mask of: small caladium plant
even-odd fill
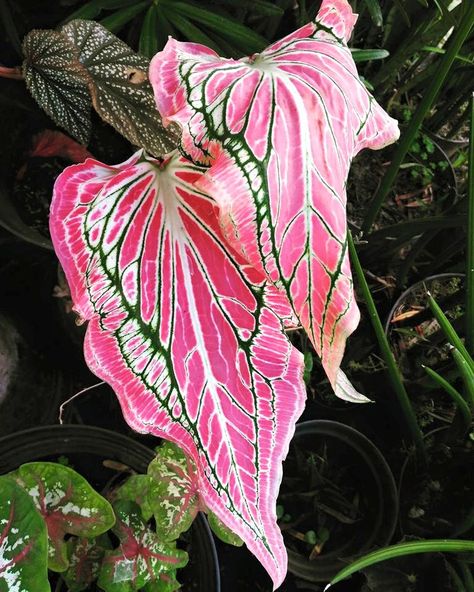
[[[47,571],[47,528],[42,518],[38,513],[34,503],[30,496],[10,476],[2,476],[0,480],[0,590],[7,591],[50,592]]]
[[[48,568],[54,571],[61,572],[67,570],[69,563],[65,535],[69,534],[86,537],[94,537],[107,531],[115,522],[115,518],[109,502],[95,491],[85,478],[70,468],[56,463],[40,462],[23,464],[17,471],[11,474],[32,499],[36,507],[43,519],[48,531]]]
[[[315,20],[258,54],[239,60],[220,58],[213,50],[197,44],[180,42],[170,39],[164,50],[152,59],[150,74],[158,109],[167,123],[178,123],[182,129],[181,149],[193,162],[210,167],[195,185],[214,199],[219,207],[219,219],[226,241],[257,270],[285,293],[320,357],[337,396],[351,400],[361,400],[340,369],[346,338],[358,326],[359,314],[353,292],[346,237],[346,182],[352,158],[363,148],[380,148],[396,140],[399,134],[397,123],[385,113],[368,92],[359,77],[347,42],[357,19],[346,0],[324,0]]]
[[[80,592],[91,589],[91,587],[98,578],[106,550],[111,549],[111,544],[109,539],[106,534],[96,538],[70,538],[67,543],[68,547],[69,567],[62,575],[67,586],[68,592]]]
[[[142,589],[148,584],[156,584],[155,589],[165,591],[170,581],[175,581],[174,574],[177,569],[186,565],[188,558],[187,553],[176,548],[176,543],[162,542],[156,533],[152,531],[143,519],[140,508],[135,502],[119,500],[113,505],[117,520],[112,530],[119,539],[121,545],[115,550],[106,552],[101,568],[98,581],[98,586],[106,592],[131,592]]]

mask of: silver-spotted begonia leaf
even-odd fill
[[[126,44],[101,25],[93,21],[77,19],[69,22],[61,28],[61,33],[78,52],[78,60],[88,75],[93,106],[101,117],[135,145],[144,148],[152,155],[161,156],[173,150],[177,145],[178,137],[172,129],[165,130],[155,107],[152,90],[147,75],[149,59],[135,52]]]
[[[10,476],[0,476],[0,591],[5,592],[50,592],[47,569],[48,563],[47,544],[47,530],[43,519],[37,510],[29,495]]]
[[[169,573],[174,577],[175,571],[186,564],[188,560],[187,553],[176,548],[175,543],[162,542],[155,532],[151,530],[143,519],[139,506],[131,501],[118,501],[113,505],[118,520],[112,530],[119,537],[120,545],[116,550],[106,552],[102,565],[98,581],[98,585],[106,592],[131,592],[142,589],[149,582],[154,583],[160,581],[160,576]]]
[[[81,143],[87,144],[90,138],[91,128],[91,110],[92,104],[88,86],[88,75],[86,70],[80,65],[78,49],[63,35],[57,31],[45,30],[33,30],[26,35],[23,41],[24,64],[22,68],[27,88],[38,103],[56,124],[67,130]]]
[[[196,185],[215,199],[220,209],[220,223],[227,241],[251,264],[285,292],[297,316],[313,342],[337,395],[350,400],[365,400],[352,387],[340,369],[346,338],[358,326],[359,314],[355,301],[346,240],[346,182],[352,158],[363,148],[380,148],[396,140],[399,134],[397,123],[385,113],[368,92],[359,77],[347,43],[356,19],[346,0],[324,0],[315,20],[259,53],[240,60],[224,59],[208,48],[194,43],[183,43],[170,39],[164,50],[153,58],[149,71],[158,109],[166,123],[175,122],[182,127],[181,150],[194,162],[211,166]]]
[[[93,489],[86,479],[71,468],[56,463],[42,462],[35,462],[22,465],[18,470],[11,474],[30,496],[45,521],[48,531],[48,569],[59,572],[65,571],[68,567],[67,546],[64,537],[66,533],[86,537],[94,537],[106,531],[114,524],[115,518],[109,502]]]
[[[196,465],[199,493],[204,504],[243,540],[266,567],[277,585],[286,576],[286,552],[276,520],[275,508],[283,461],[305,398],[302,355],[291,345],[282,329],[291,312],[285,296],[266,282],[265,278],[227,245],[220,230],[214,201],[194,187],[204,171],[175,153],[164,160],[154,160],[139,152],[128,161],[118,166],[107,166],[93,160],[65,169],[56,182],[49,224],[55,248],[67,276],[75,309],[89,324],[85,340],[85,356],[91,370],[114,387],[129,425],[141,432],[149,432],[179,444]]]

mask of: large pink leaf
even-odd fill
[[[245,541],[279,585],[286,573],[286,554],[275,516],[276,497],[281,477],[281,463],[304,403],[301,354],[291,346],[283,332],[281,315],[288,311],[284,297],[223,241],[213,200],[193,188],[203,171],[175,154],[160,162],[139,152],[128,161],[113,168],[92,160],[66,169],[57,180],[51,210],[51,232],[56,251],[65,270],[77,312],[89,322],[85,343],[86,360],[93,371],[114,387],[128,423],[138,431],[149,432],[178,443],[198,466],[199,491],[204,503]]]
[[[220,208],[220,222],[228,242],[277,286],[284,289],[301,323],[310,336],[337,394],[345,398],[358,398],[339,368],[347,337],[358,325],[359,313],[354,299],[346,236],[346,181],[352,157],[364,147],[381,148],[398,138],[398,124],[382,110],[359,79],[347,42],[356,19],[346,0],[324,0],[316,20],[258,54],[240,60],[222,59],[213,51],[201,45],[170,40],[163,51],[155,56],[151,64],[150,73],[158,109],[166,122],[178,122],[182,128],[182,149],[194,162],[212,165],[197,186],[214,197]]]

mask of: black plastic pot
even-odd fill
[[[294,455],[320,451],[321,446],[325,447],[328,463],[333,463],[344,470],[344,478],[357,492],[360,497],[360,504],[366,510],[362,516],[354,525],[340,527],[335,539],[330,538],[319,555],[312,559],[288,547],[289,571],[300,578],[314,582],[327,582],[354,558],[365,553],[374,548],[387,545],[392,537],[397,523],[398,513],[398,502],[397,489],[391,470],[377,447],[363,434],[344,424],[327,420],[315,420],[298,424],[290,448],[289,456],[284,466],[284,475],[280,496],[289,490],[289,481],[294,475],[295,470]],[[305,524],[316,531],[319,525]],[[298,511],[304,512],[303,506]]]
[[[0,439],[0,475],[14,470],[23,463],[41,460],[54,460],[62,455],[66,455],[74,469],[86,477],[93,487],[100,491],[111,477],[117,472],[103,466],[103,460],[111,460],[126,465],[138,473],[145,473],[148,465],[154,456],[154,452],[145,446],[121,434],[90,426],[68,425],[53,425],[26,430]],[[218,559],[212,535],[206,520],[200,513],[189,531],[189,564],[178,572],[178,578],[182,584],[182,592],[220,592],[220,580]]]
[[[413,284],[398,297],[387,317],[384,330],[391,343],[395,356],[404,376],[410,380],[421,380],[426,376],[422,364],[437,370],[444,369],[452,363],[450,352],[442,346],[447,342],[444,333],[434,321],[434,316],[428,305],[427,291],[431,293],[445,313],[455,310],[460,306],[464,306],[464,273],[443,273],[430,276]],[[452,316],[451,321],[457,330],[463,331],[463,318],[458,316],[455,320]],[[420,335],[419,339],[404,336],[408,330]]]

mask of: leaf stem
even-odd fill
[[[401,165],[425,117],[428,113],[461,47],[469,34],[474,22],[474,2],[473,2],[454,33],[446,52],[441,58],[437,69],[406,129],[402,135],[397,147],[394,152],[391,162],[369,207],[362,226],[363,233],[368,234],[392,186]]]
[[[351,233],[348,230],[348,240],[349,250],[352,262],[364,299],[369,315],[379,346],[387,367],[389,378],[396,395],[408,429],[410,433],[417,452],[418,459],[426,466],[426,452],[423,437],[417,422],[416,416],[413,409],[403,382],[403,378],[394,357],[385,333],[368,285],[354,245]]]
[[[474,93],[471,98],[471,111],[470,126],[469,149],[468,176],[468,213],[467,244],[466,293],[466,349],[474,358]]]
[[[20,67],[8,67],[0,66],[0,77],[11,79],[19,80],[23,80],[24,78]]]
[[[463,420],[465,432],[469,429],[472,421],[471,409],[460,393],[445,379],[438,373],[430,368],[422,365],[425,371],[430,377],[434,381],[450,395],[458,408]]]

